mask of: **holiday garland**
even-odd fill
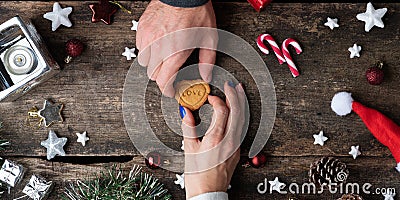
[[[133,167],[128,176],[120,169],[114,166],[107,170],[100,173],[94,180],[88,179],[83,181],[79,180],[69,183],[65,188],[64,195],[61,199],[68,200],[84,200],[105,199],[128,200],[128,199],[143,200],[157,199],[160,200],[169,200],[173,198],[164,187],[164,185],[156,178],[148,174],[140,171],[142,168],[136,165]]]

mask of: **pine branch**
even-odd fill
[[[5,147],[10,145],[10,143],[6,140],[0,139],[0,150],[4,150]],[[0,130],[3,126],[2,125],[2,122],[0,122]]]
[[[10,145],[10,143],[6,140],[4,140],[0,139],[0,150],[5,150],[5,147]]]
[[[163,200],[169,200],[173,198],[164,187],[164,185],[156,178],[148,174],[141,171],[141,167],[135,165],[130,172],[128,176],[125,175],[121,169],[118,169],[115,165],[106,171],[102,171],[99,176],[93,180],[88,180],[72,182],[68,184],[65,188],[63,199],[66,200],[87,200],[102,199],[125,200],[150,200],[154,199]]]

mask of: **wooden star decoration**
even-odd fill
[[[116,13],[118,9],[119,8],[115,5],[108,2],[110,1],[104,0],[100,0],[99,3],[89,4],[89,8],[90,8],[93,14],[92,17],[92,21],[93,23],[101,21],[108,25],[111,24],[111,19],[112,15]]]
[[[38,111],[38,116],[43,119],[45,126],[48,127],[52,125],[53,123],[58,122],[63,122],[63,119],[61,115],[61,112],[63,108],[63,104],[54,104],[47,100],[45,100],[44,105],[42,109]]]

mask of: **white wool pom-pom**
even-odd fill
[[[352,109],[352,102],[354,101],[352,97],[351,98],[351,93],[345,92],[340,92],[336,94],[335,94],[333,98],[332,97],[331,107],[334,112],[338,115],[340,116],[344,116],[351,113]]]

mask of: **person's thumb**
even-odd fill
[[[182,120],[182,129],[184,140],[184,145],[185,151],[186,153],[190,153],[194,152],[198,148],[199,142],[197,135],[195,123],[195,120],[190,110],[181,106],[179,107],[180,111],[180,114],[183,119]]]
[[[201,76],[204,81],[208,82],[208,83],[212,81],[212,73],[216,57],[216,53],[215,50],[204,49],[200,49],[199,54],[199,71]]]

